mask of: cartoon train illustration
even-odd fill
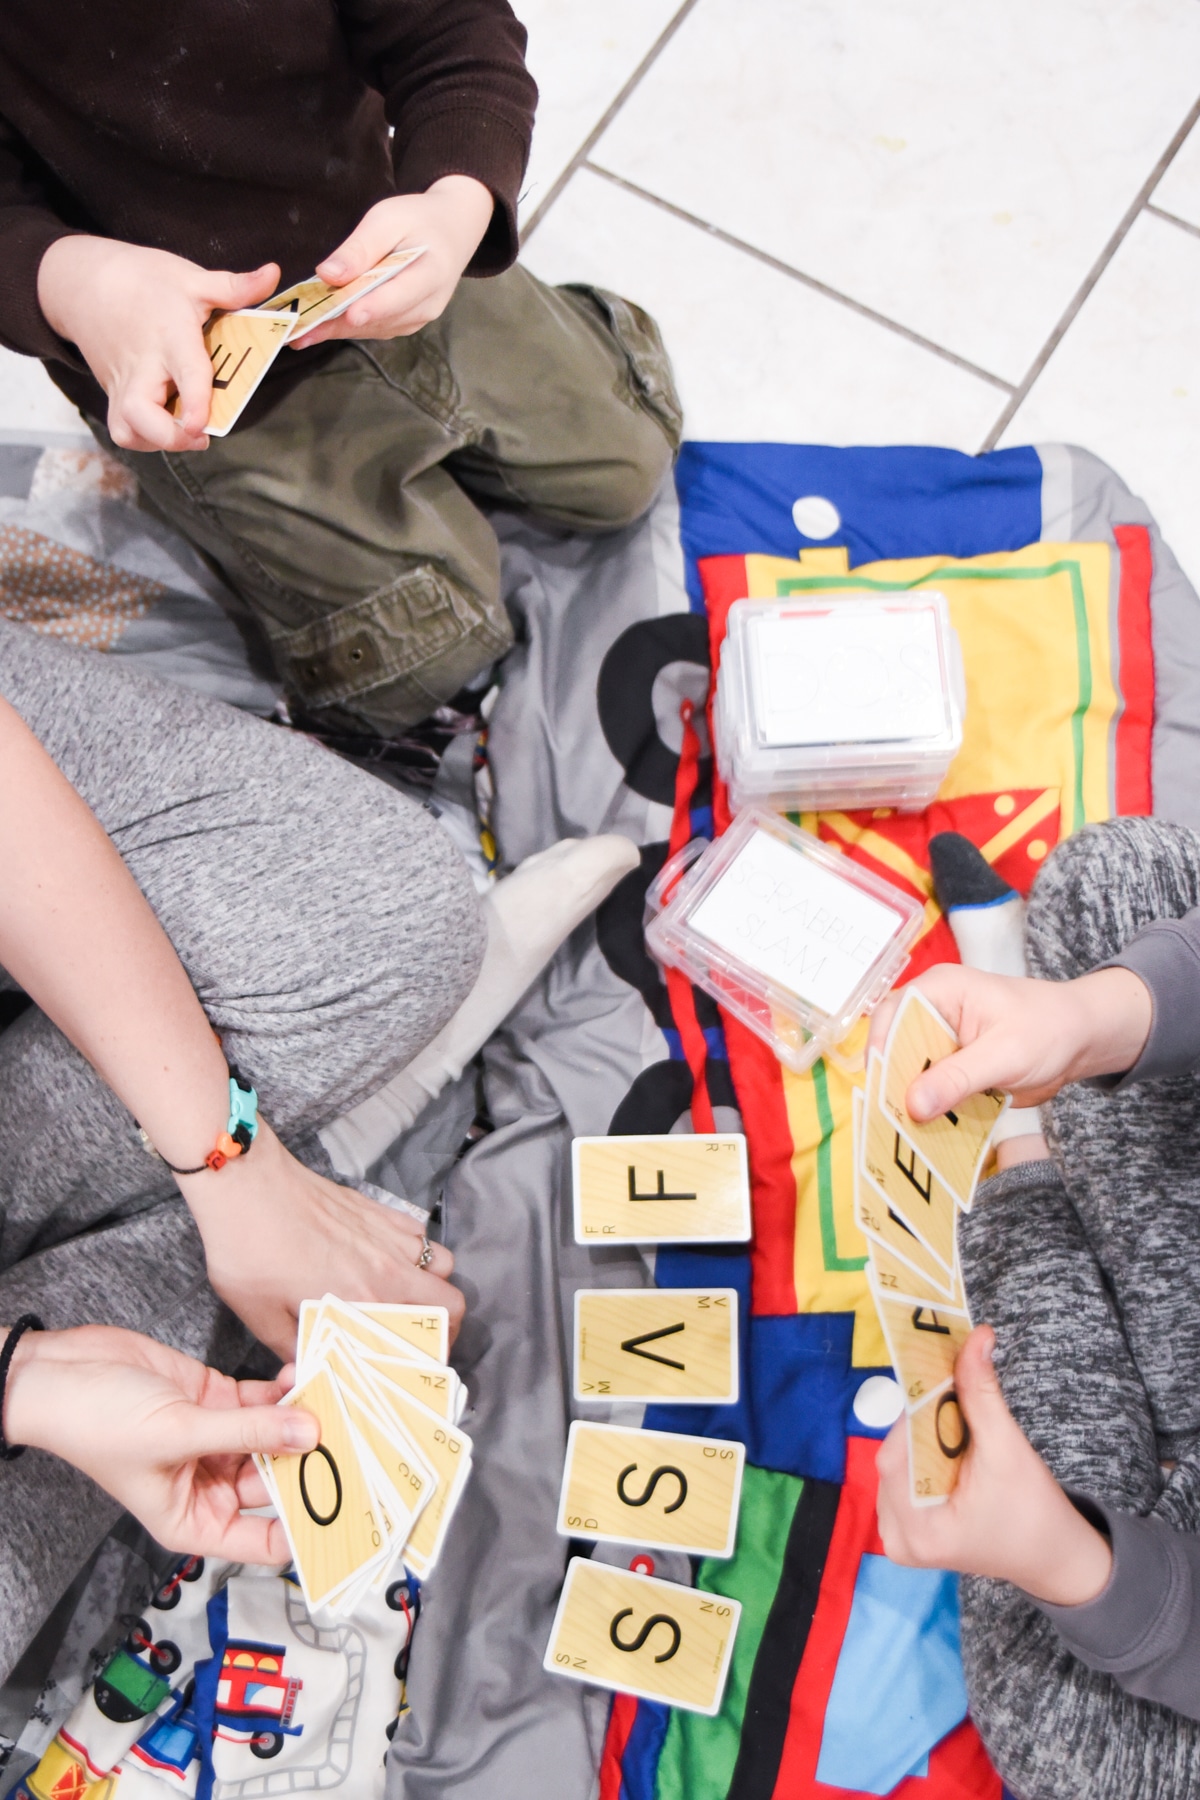
[[[301,1736],[304,1727],[291,1724],[303,1682],[284,1673],[285,1647],[244,1640],[229,1640],[225,1647],[216,1688],[215,1722],[217,1735],[235,1741],[248,1743],[253,1755],[266,1759],[279,1754],[285,1736]]]
[[[156,1711],[170,1692],[170,1677],[180,1668],[181,1654],[177,1645],[166,1638],[156,1640],[153,1626],[145,1616],[126,1620],[130,1627],[127,1638],[98,1676],[93,1689],[94,1701],[103,1715],[114,1722],[131,1723]],[[158,1611],[170,1611],[179,1603],[182,1583],[198,1581],[205,1567],[203,1558],[188,1557],[182,1561],[152,1599],[151,1607]]]
[[[172,1706],[145,1731],[129,1753],[133,1761],[144,1765],[161,1776],[174,1776],[181,1784],[185,1782],[192,1763],[200,1759],[199,1735],[193,1709],[194,1683],[189,1683],[185,1689],[176,1694]]]
[[[177,1645],[167,1640],[155,1641],[147,1621],[141,1618],[135,1620],[123,1646],[114,1654],[94,1683],[93,1694],[96,1706],[105,1717],[115,1722],[130,1723],[157,1710],[170,1691],[170,1677],[180,1667],[181,1655]]]

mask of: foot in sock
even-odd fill
[[[476,984],[455,1015],[427,1047],[378,1092],[320,1131],[320,1138],[339,1176],[358,1181],[401,1132],[407,1129],[448,1081],[454,1080],[514,1008],[568,936],[638,863],[638,847],[617,834],[585,839],[566,839],[528,858],[490,890],[483,907],[488,933],[487,951]]]

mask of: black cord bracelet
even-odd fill
[[[7,1383],[13,1357],[20,1338],[28,1331],[43,1331],[45,1327],[41,1319],[33,1313],[27,1313],[20,1316],[10,1329],[0,1354],[0,1461],[11,1462],[23,1453],[25,1446],[8,1444],[3,1427],[4,1407]]]

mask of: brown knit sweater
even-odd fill
[[[0,343],[49,360],[50,372],[73,400],[104,417],[104,399],[76,352],[50,329],[36,301],[37,266],[49,244],[72,230],[174,251],[207,267],[246,270],[276,259],[285,285],[305,275],[344,238],[373,203],[393,192],[420,192],[446,173],[471,174],[497,198],[494,219],[467,273],[493,275],[516,257],[515,202],[528,153],[537,90],[522,61],[526,35],[505,0],[0,0]]]

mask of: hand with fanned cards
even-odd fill
[[[1060,1605],[1080,1605],[1099,1594],[1111,1572],[1112,1554],[1106,1539],[1079,1513],[1014,1420],[1004,1400],[992,1361],[994,1333],[983,1325],[970,1333],[953,1369],[957,1401],[970,1433],[954,1487],[944,1504],[935,1507],[914,1505],[910,1487],[909,1448],[904,1419],[894,1426],[879,1453],[878,1523],[885,1552],[894,1563],[944,1569],[1009,1581],[1037,1599]]]
[[[214,375],[202,331],[213,312],[232,313],[262,303],[277,287],[281,270],[272,262],[253,272],[210,271],[169,252],[88,236],[67,236],[52,244],[41,259],[37,299],[50,326],[79,350],[109,398],[108,428],[115,445],[128,450],[184,452],[205,449]],[[178,412],[168,410],[172,396],[179,396]]]
[[[915,1121],[930,1121],[970,1096],[994,1087],[1011,1093],[1016,1107],[1038,1106],[1070,1082],[1126,1071],[1136,1062],[1151,1028],[1152,1005],[1149,990],[1137,975],[1124,968],[1102,968],[1065,983],[993,974],[958,964],[942,964],[927,971],[911,984],[935,1007],[958,1038],[960,1047],[915,1076],[907,1094],[907,1110]],[[871,1020],[870,1046],[881,1052],[902,999],[900,991],[883,1002]]]
[[[489,189],[470,176],[452,175],[437,180],[423,194],[391,196],[372,207],[349,237],[318,266],[317,276],[342,289],[377,267],[390,252],[421,246],[421,259],[400,278],[363,297],[346,312],[293,339],[291,347],[301,350],[329,338],[387,339],[414,333],[443,313],[491,221],[495,202]]]
[[[290,1553],[280,1522],[241,1510],[265,1505],[269,1497],[250,1455],[313,1452],[319,1440],[320,1424],[307,1410],[279,1407],[288,1380],[241,1383],[137,1332],[94,1325],[58,1331],[27,1331],[19,1338],[5,1389],[3,1426],[8,1443],[49,1451],[83,1471],[118,1500],[168,1549],[244,1562],[283,1564]]]
[[[81,234],[59,238],[43,254],[38,275],[38,301],[49,326],[80,352],[109,398],[107,426],[116,446],[133,451],[197,452],[231,429],[285,343],[303,349],[333,337],[385,339],[414,333],[442,313],[489,225],[495,204],[490,190],[470,176],[450,175],[437,180],[424,194],[391,196],[377,203],[309,279],[272,298],[281,273],[275,262],[250,272],[210,271],[172,253]]]

